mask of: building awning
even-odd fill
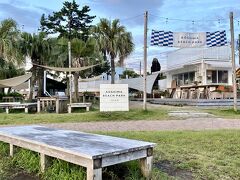
[[[1,80],[0,81],[0,88],[4,88],[15,87],[25,82],[31,78],[32,74],[33,73],[29,73],[21,76],[19,76],[12,78]]]
[[[208,61],[204,62],[208,65],[209,65],[214,68],[232,68],[232,65],[230,61],[220,61],[222,62],[218,61]]]

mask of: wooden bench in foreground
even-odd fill
[[[76,108],[85,107],[87,112],[88,111],[89,111],[92,104],[93,103],[70,103],[72,104],[68,104],[68,113],[71,113],[72,112],[72,108]]]
[[[1,108],[5,109],[7,114],[9,114],[9,110],[12,109],[24,109],[25,113],[28,113],[30,108],[32,108],[37,107],[37,103],[27,103],[13,102],[10,102],[6,103],[0,103],[0,108]]]
[[[153,154],[153,148],[156,144],[147,142],[114,137],[66,130],[55,129],[34,125],[32,126],[4,127],[0,129],[0,141],[10,144],[10,156],[14,156],[14,150],[15,146],[25,148],[40,153],[41,170],[44,171],[47,165],[47,158],[48,156],[64,160],[87,168],[87,180],[102,180],[102,168],[105,167],[133,160],[140,159],[140,163],[142,172],[145,177],[150,178],[152,166]]]

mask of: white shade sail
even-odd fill
[[[19,76],[12,78],[1,80],[0,81],[0,88],[5,88],[14,87],[19,85],[25,82],[31,78],[32,74],[33,73],[29,73],[21,76]]]

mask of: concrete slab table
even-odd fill
[[[58,158],[87,168],[87,180],[102,180],[102,168],[105,167],[124,162],[140,159],[140,163],[142,172],[145,177],[150,178],[153,158],[153,151],[154,143],[147,142],[114,137],[87,133],[82,132],[48,128],[43,126],[34,125],[30,126],[26,126],[6,127],[0,128],[0,141],[10,144],[10,156],[14,156],[14,147],[16,146],[31,150],[40,153],[41,170],[44,171],[47,165],[47,156]]]

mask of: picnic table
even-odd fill
[[[37,107],[37,103],[28,103],[12,102],[8,102],[4,103],[0,103],[0,108],[1,108],[5,109],[7,114],[9,114],[9,110],[12,109],[24,109],[25,113],[28,113],[30,108],[34,108]]]
[[[141,159],[140,160],[141,169],[144,176],[149,178],[151,174],[153,155],[153,151],[154,143],[115,137],[102,135],[93,134],[75,131],[48,128],[43,126],[34,125],[30,126],[4,127],[0,128],[0,141],[10,144],[10,156],[14,155],[15,146],[25,148],[40,153],[41,170],[44,171],[47,166],[47,157],[52,157],[64,160],[87,168],[87,180],[102,180],[102,168],[105,167],[133,160]]]

